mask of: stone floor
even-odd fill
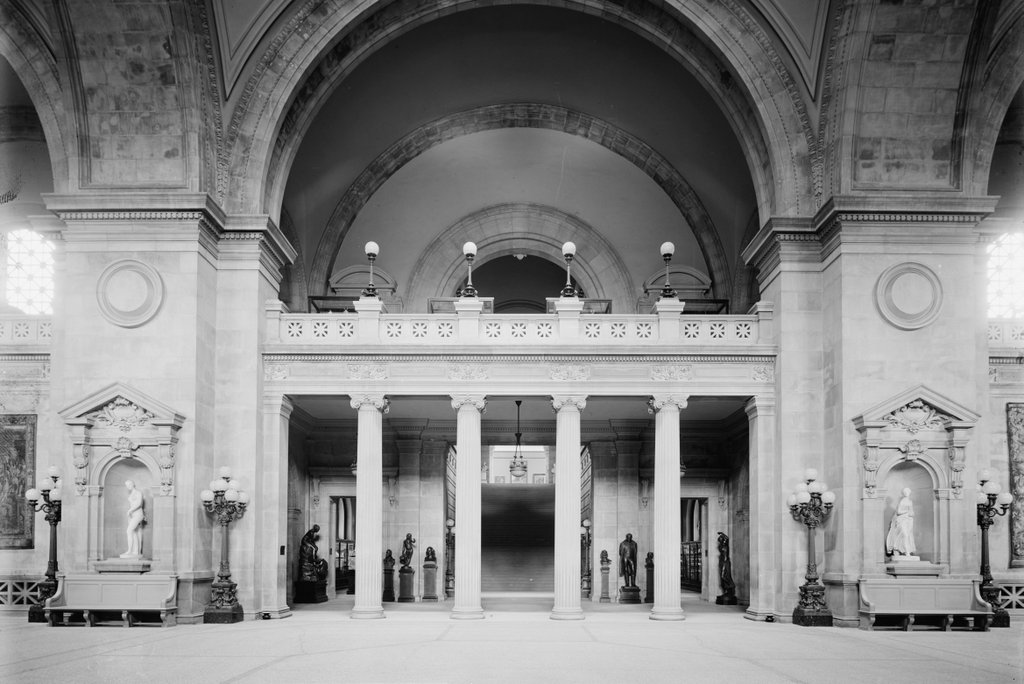
[[[384,620],[354,621],[348,618],[351,596],[318,605],[297,606],[292,618],[223,625],[142,626],[129,629],[113,626],[51,628],[27,622],[24,615],[0,615],[0,682],[89,682],[155,684],[162,682],[432,682],[614,682],[618,684],[672,682],[880,682],[906,684],[917,682],[1024,682],[1024,619],[1015,617],[1013,627],[982,633],[923,629],[913,632],[801,627],[744,620],[741,610],[684,599],[685,622],[649,621],[649,606],[585,604],[586,620],[566,622],[549,620],[550,598],[484,596],[484,621],[452,621],[444,604],[386,604]]]

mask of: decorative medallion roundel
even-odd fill
[[[101,312],[108,321],[122,327],[138,327],[149,321],[158,311],[163,299],[163,284],[158,272],[147,264],[131,259],[125,259],[114,262],[107,267],[99,277],[97,285],[97,300]]]
[[[919,263],[905,262],[891,267],[884,271],[878,279],[875,290],[875,303],[882,317],[893,326],[905,330],[914,330],[922,328],[933,322],[939,314],[943,300],[942,286],[938,277],[930,268]]]

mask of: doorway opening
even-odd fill
[[[705,544],[706,534],[704,529],[705,525],[707,498],[682,498],[681,503],[681,589],[685,591],[702,592],[705,567]]]

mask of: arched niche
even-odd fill
[[[143,494],[146,520],[143,530],[143,555],[154,571],[171,571],[175,568],[174,541],[176,535],[175,500],[175,451],[184,416],[142,392],[121,383],[113,383],[59,412],[71,433],[74,473],[75,497],[65,497],[65,518],[69,525],[84,526],[74,530],[90,563],[118,557],[126,548],[127,511],[125,481],[131,478]]]
[[[953,554],[954,540],[961,540],[965,533],[966,507],[973,506],[973,501],[963,502],[963,471],[965,467],[965,449],[980,415],[924,386],[917,386],[881,403],[853,419],[860,442],[864,483],[862,495],[863,573],[867,576],[885,574],[885,537],[902,488],[910,487],[915,508],[915,542],[922,553],[916,554],[938,565],[945,573],[962,571],[963,554]],[[931,530],[924,527],[930,517]],[[919,513],[925,520],[916,520]]]

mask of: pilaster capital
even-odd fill
[[[749,419],[770,416],[775,414],[776,401],[774,395],[755,395],[745,404],[744,408]]]
[[[351,406],[355,409],[360,410],[366,407],[371,407],[384,413],[388,413],[390,402],[388,398],[382,394],[360,394],[351,396]]]
[[[648,402],[648,410],[651,414],[664,408],[674,406],[678,411],[686,408],[688,401],[688,395],[674,394],[656,394]]]
[[[482,412],[486,409],[486,396],[482,394],[462,394],[460,395],[452,395],[451,407],[457,411],[464,406],[470,406]]]
[[[586,395],[552,395],[552,407],[557,412],[570,409],[574,409],[581,412],[586,406]]]

